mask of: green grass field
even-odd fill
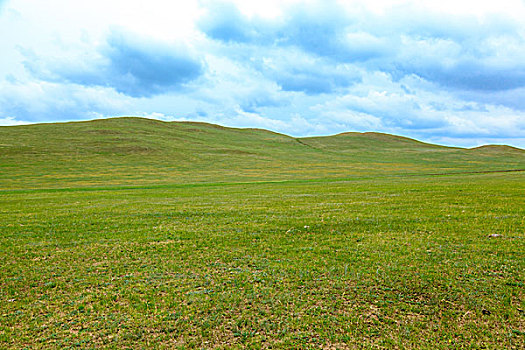
[[[384,134],[343,134],[331,137],[298,139],[265,131],[232,129],[197,123],[166,123],[141,119],[123,118],[91,122],[39,125],[0,128],[0,348],[181,348],[446,348],[523,348],[525,344],[525,177],[525,167],[525,152],[508,147],[449,148]]]

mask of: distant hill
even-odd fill
[[[342,152],[353,152],[365,150],[370,151],[401,149],[408,151],[444,148],[452,149],[449,147],[441,146],[422,142],[412,139],[400,136],[382,133],[372,132],[359,133],[357,132],[347,132],[331,136],[316,137],[300,138],[301,141],[312,146],[331,151]]]
[[[492,171],[525,169],[525,151],[507,146],[485,146],[472,149],[454,148],[430,144],[399,136],[377,133],[345,133],[332,136],[297,138],[265,130],[229,128],[211,124],[195,122],[166,122],[141,118],[124,117],[83,122],[58,123],[5,127],[0,127],[0,189],[126,185],[142,185],[205,182],[274,181],[301,179],[348,178],[359,176],[408,175],[435,173]]]
[[[476,148],[471,148],[472,151],[481,152],[500,153],[498,154],[504,153],[508,153],[523,154],[525,150],[518,148],[506,145],[483,145],[485,146],[474,147]]]

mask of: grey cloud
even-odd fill
[[[210,38],[228,44],[249,45],[269,49],[279,47],[284,50],[296,48],[326,60],[323,64],[334,65],[342,63],[357,65],[365,69],[385,71],[401,77],[405,75],[415,74],[429,81],[460,90],[477,90],[496,91],[513,89],[525,86],[525,39],[519,35],[519,24],[507,18],[489,16],[482,22],[474,16],[431,14],[424,8],[413,4],[396,7],[382,16],[360,10],[349,12],[335,1],[323,2],[318,1],[299,7],[289,8],[280,20],[265,20],[245,17],[232,5],[215,7],[212,14],[201,22],[200,27]],[[276,81],[287,91],[302,91],[313,94],[333,91],[333,85],[327,80],[318,78],[314,71],[296,72],[276,76]],[[507,65],[501,66],[494,61],[504,61]],[[237,46],[238,51],[244,48]]]
[[[365,101],[362,99],[351,99],[341,106],[346,109],[361,113],[367,115],[375,116],[381,118],[383,126],[389,128],[400,128],[408,130],[414,130],[433,129],[442,127],[446,125],[446,121],[441,117],[432,116],[424,113],[419,102],[415,99],[404,99],[400,98],[400,100],[392,99],[373,101],[375,100]]]
[[[0,82],[0,115],[17,117],[15,119],[33,122],[75,120],[90,119],[121,114],[127,110],[127,101],[121,101],[114,90],[97,87],[88,88],[81,86],[68,84],[42,83]]]
[[[428,80],[433,81],[445,86],[449,86],[461,89],[472,90],[495,91],[507,90],[525,86],[525,65],[512,68],[508,68],[492,67],[479,62],[466,61],[464,62],[459,62],[449,67],[439,65],[422,67],[404,69],[408,73],[414,73]]]
[[[405,38],[401,49],[396,56],[387,61],[378,62],[378,68],[389,71],[400,77],[406,75],[415,74],[429,81],[437,83],[443,86],[463,90],[497,91],[514,89],[525,85],[525,40],[516,37],[512,38],[504,36],[493,36],[477,42],[459,42],[449,39],[435,39]]]
[[[326,57],[339,58],[344,55],[345,46],[343,42],[344,29],[349,26],[348,19],[344,16],[344,12],[338,10],[338,6],[330,6],[324,7],[319,4],[315,4],[314,8],[303,7],[293,12],[286,18],[285,23],[277,32],[277,36],[276,40],[280,45],[287,46],[287,45],[299,47],[305,51]]]
[[[189,54],[184,48],[134,38],[128,33],[114,31],[108,36],[106,45],[98,51],[99,56],[87,62],[71,62],[59,60],[49,60],[45,58],[37,57],[34,53],[24,52],[24,55],[28,58],[25,63],[26,69],[38,78],[50,81],[72,83],[87,86],[93,86],[110,87],[123,94],[134,97],[148,97],[180,89],[186,84],[200,77],[204,71],[203,62]]]
[[[339,89],[343,89],[353,85],[361,81],[361,71],[352,65],[333,62],[327,59],[306,54],[293,49],[285,49],[279,48],[274,50],[260,50],[261,54],[256,58],[252,57],[249,61],[250,65],[268,79],[276,83],[283,91],[294,92],[302,92],[308,95],[316,95],[333,93]]]
[[[525,98],[522,97],[525,96],[525,87],[522,87],[514,89],[501,91],[488,91],[484,90],[470,91],[462,91],[458,93],[458,96],[465,100],[471,101],[475,101],[480,104],[484,103],[488,103],[494,105],[505,106],[517,111],[525,112]]]
[[[117,33],[110,36],[106,53],[107,57],[110,61],[110,70],[117,79],[116,90],[135,97],[147,96],[162,93],[166,90],[173,90],[188,82],[197,78],[204,72],[201,62],[184,52],[182,48],[174,48],[159,44],[154,44],[132,40],[121,33]]]
[[[257,28],[259,24],[255,21],[250,21],[242,15],[238,9],[234,4],[225,2],[212,2],[208,4],[208,12],[206,16],[200,20],[199,24],[201,29],[211,38],[217,40],[225,42],[236,42],[245,43],[254,41],[265,30],[262,28]]]
[[[290,103],[286,99],[261,93],[261,94],[249,96],[241,100],[240,106],[242,110],[246,112],[253,113],[257,112],[260,108],[277,107],[282,107]]]
[[[317,94],[334,92],[338,87],[346,87],[356,83],[360,79],[350,74],[346,74],[339,72],[327,72],[311,70],[292,69],[290,70],[282,71],[280,74],[276,74],[275,79],[284,91],[290,91],[303,92],[307,94]]]
[[[383,55],[388,49],[382,39],[351,29],[357,20],[346,15],[344,10],[334,1],[308,3],[287,12],[285,18],[281,20],[266,20],[256,17],[249,19],[241,14],[237,8],[231,4],[213,2],[208,14],[199,23],[200,28],[209,38],[226,43],[254,44],[259,46],[282,47],[297,47],[309,53],[342,61],[362,61]]]

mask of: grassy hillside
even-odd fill
[[[135,118],[120,118],[87,122],[0,127],[0,349],[84,348],[89,349],[352,349],[356,348],[475,349],[525,348],[525,172],[508,170],[525,169],[524,151],[506,146],[490,146],[473,149],[447,148],[396,136],[374,133],[347,133],[328,137],[294,138],[262,130],[226,128],[202,123],[171,123]]]
[[[7,189],[23,188],[158,184],[205,182],[269,181],[293,179],[343,178],[372,175],[412,174],[519,169],[525,168],[525,151],[495,148],[470,150],[432,145],[397,136],[374,133],[347,133],[326,137],[294,138],[264,130],[227,128],[204,123],[188,122],[167,122],[138,118],[115,118],[95,121],[6,127],[0,127],[0,188]]]

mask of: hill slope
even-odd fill
[[[525,151],[513,148],[487,147],[471,150],[433,145],[402,137],[376,133],[347,133],[326,137],[294,138],[265,130],[228,128],[210,124],[193,122],[165,122],[140,118],[114,118],[84,122],[41,124],[0,128],[0,189],[10,189],[51,187],[69,187],[207,182],[257,181],[297,179],[348,178],[359,176],[505,170],[525,168]]]

